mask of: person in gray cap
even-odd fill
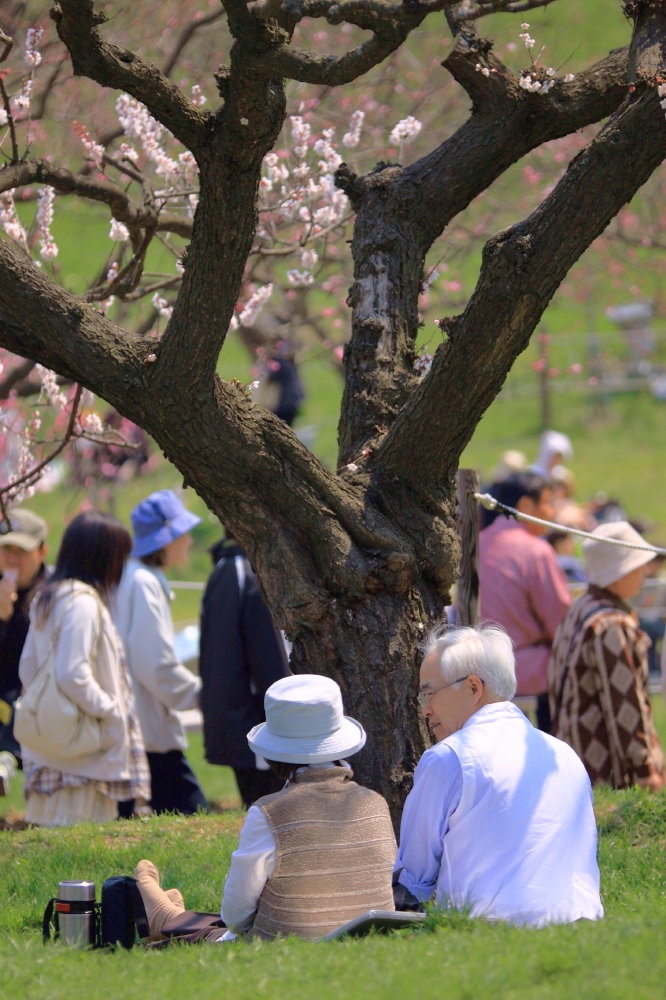
[[[648,649],[651,641],[640,628],[637,615],[626,602],[639,593],[648,567],[655,555],[641,535],[625,520],[599,525],[583,546],[588,582],[588,591],[573,603],[556,632],[548,672],[549,695],[554,735],[568,743],[581,758],[593,783],[608,783],[617,788],[639,785],[655,791],[664,786],[664,757],[654,725],[648,691]],[[619,546],[606,540],[626,543]]]
[[[9,751],[19,758],[20,748],[13,734],[12,708],[21,688],[18,672],[19,663],[29,627],[29,611],[32,600],[46,580],[47,572],[44,562],[46,552],[47,524],[40,516],[26,509],[18,508],[11,512],[0,530],[5,529],[0,535],[0,570],[2,574],[0,581],[0,751]]]
[[[395,910],[391,878],[397,848],[387,804],[380,795],[355,783],[351,769],[345,758],[362,750],[367,736],[359,721],[344,715],[340,688],[334,680],[320,675],[303,674],[281,678],[267,689],[264,701],[266,721],[253,727],[246,736],[251,750],[265,757],[285,784],[281,791],[261,798],[249,808],[225,883],[220,916],[187,911],[178,889],[162,890],[158,870],[146,859],[138,863],[135,874],[145,906],[152,939],[175,938],[213,942],[233,940],[237,934],[250,934],[265,939],[289,935],[315,940],[371,909]]]

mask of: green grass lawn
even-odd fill
[[[615,792],[604,789],[597,792],[603,897],[607,915],[603,921],[534,931],[439,914],[418,931],[313,945],[292,939],[280,942],[173,948],[165,952],[83,953],[40,942],[40,923],[44,906],[62,878],[91,878],[99,885],[110,874],[130,873],[140,857],[151,857],[161,870],[165,887],[179,886],[191,907],[214,911],[243,816],[238,810],[207,817],[153,819],[62,830],[36,830],[0,834],[0,860],[4,877],[0,884],[0,996],[5,1000],[48,998],[55,1000],[137,1000],[158,995],[165,1000],[218,993],[236,998],[276,997],[330,1000],[341,997],[380,998],[399,996],[429,1000],[477,997],[604,1000],[664,997],[666,958],[661,942],[666,914],[666,866],[665,861],[666,797],[637,791]]]

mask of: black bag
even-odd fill
[[[129,950],[136,943],[137,935],[141,938],[147,938],[149,933],[147,917],[136,879],[130,876],[115,876],[109,878],[103,883],[101,893],[101,946],[120,946]]]
[[[84,908],[93,914],[90,946],[96,948],[120,946],[129,950],[136,943],[137,939],[147,938],[149,934],[148,922],[136,879],[130,876],[115,876],[109,878],[103,883],[101,893],[101,902],[77,903],[67,903],[68,913],[73,906]],[[60,901],[53,897],[48,903],[43,917],[42,932],[44,943],[50,940],[52,926],[55,940],[60,937],[60,932],[58,915]]]

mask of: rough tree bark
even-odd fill
[[[356,277],[350,295],[352,334],[346,353],[346,388],[340,423],[340,472],[333,475],[274,417],[251,401],[242,386],[217,379],[214,368],[236,303],[256,226],[256,197],[262,159],[275,141],[284,118],[284,78],[336,84],[353,79],[383,59],[433,10],[453,8],[452,0],[433,0],[409,8],[368,0],[344,0],[332,7],[320,0],[288,5],[266,0],[224,0],[232,37],[229,68],[217,74],[221,103],[215,114],[202,114],[165,75],[133,53],[108,44],[91,0],[58,0],[51,13],[77,73],[136,97],[193,152],[200,169],[201,190],[181,287],[171,320],[159,341],[146,345],[58,287],[7,243],[0,241],[0,345],[86,385],[148,431],[212,510],[247,548],[278,623],[294,641],[293,668],[326,673],[341,682],[347,707],[368,729],[368,746],[355,760],[360,779],[383,791],[397,816],[416,761],[428,740],[416,708],[417,647],[425,628],[442,613],[458,568],[454,477],[460,455],[568,269],[660,163],[666,151],[666,123],[651,79],[638,73],[634,90],[627,91],[627,50],[613,54],[569,83],[561,82],[546,95],[526,93],[467,26],[445,65],[473,100],[469,119],[456,133],[411,167],[382,164],[362,178],[341,167],[338,180],[358,213],[352,246]],[[488,241],[478,284],[463,315],[444,321],[447,335],[426,378],[418,382],[413,373],[419,287],[426,253],[456,214],[511,164],[537,145],[611,116],[542,205],[527,219]],[[290,47],[295,25],[305,15],[353,23],[369,31],[371,39],[341,58],[319,56]],[[58,175],[53,165],[27,161],[0,168],[0,191],[37,176],[52,184],[85,184],[84,179]],[[115,206],[138,231],[158,223],[121,199]],[[651,19],[636,17],[642,31],[663,29],[663,4],[645,3]],[[475,69],[478,62],[493,71],[488,77]]]

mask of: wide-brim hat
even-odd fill
[[[642,566],[652,561],[656,556],[656,552],[644,549],[634,549],[606,542],[604,539],[613,539],[634,545],[648,546],[650,544],[626,521],[616,521],[602,524],[595,528],[592,533],[594,537],[586,539],[583,544],[583,551],[588,582],[599,587],[605,588]]]
[[[134,540],[131,555],[136,558],[141,558],[160,550],[201,522],[201,518],[189,512],[171,490],[162,490],[153,493],[135,507],[131,514],[131,519],[134,536]]]
[[[0,546],[15,546],[25,551],[30,552],[34,551],[45,543],[48,530],[47,522],[36,514],[28,510],[17,508],[8,515],[8,529],[0,535]]]
[[[362,749],[366,741],[366,733],[359,722],[344,715],[340,688],[336,682],[324,676],[311,674],[301,674],[282,678],[267,688],[264,700],[266,721],[254,727],[247,735],[248,743],[252,751],[270,760],[296,764],[322,764],[348,757]]]

